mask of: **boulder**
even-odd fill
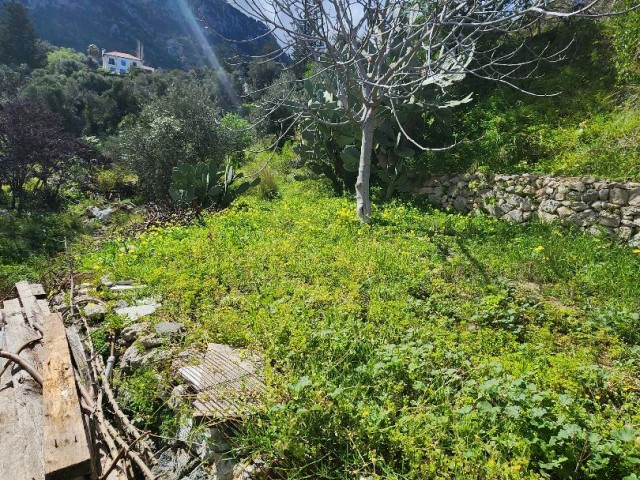
[[[129,326],[123,329],[120,336],[127,344],[131,344],[143,335],[148,330],[149,324],[145,322],[140,322]]]
[[[94,322],[102,320],[106,314],[107,310],[105,306],[101,304],[94,303],[90,303],[85,306],[84,310],[84,314],[90,321]]]

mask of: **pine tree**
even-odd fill
[[[34,68],[37,63],[37,43],[38,39],[33,25],[28,14],[27,8],[21,4],[13,2],[9,2],[4,4],[4,9],[0,17],[0,62],[7,64],[26,64]]]

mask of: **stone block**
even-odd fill
[[[562,206],[558,208],[557,212],[560,217],[564,217],[565,218],[570,216],[574,214],[574,212],[571,208],[563,206]]]
[[[631,206],[635,206],[640,207],[640,188],[639,188],[629,191],[628,200],[628,204]]]
[[[613,188],[609,194],[609,202],[618,205],[627,205],[629,195],[627,191],[621,188]]]
[[[593,189],[588,189],[582,196],[582,201],[588,204],[590,204],[598,200],[599,200],[599,195],[597,190]]]
[[[620,216],[619,214],[606,211],[600,211],[598,221],[602,226],[615,228],[619,226],[621,222]]]

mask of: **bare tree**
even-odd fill
[[[273,111],[283,105],[294,107],[296,120],[306,119],[334,126],[352,124],[362,130],[356,192],[358,217],[365,223],[370,217],[369,183],[376,125],[383,109],[395,118],[401,135],[418,149],[427,150],[403,128],[398,113],[402,105],[412,101],[426,90],[445,93],[450,86],[470,75],[502,83],[524,91],[515,81],[533,74],[539,62],[557,60],[562,52],[532,51],[526,40],[544,19],[597,16],[595,9],[598,0],[588,4],[559,2],[544,0],[227,0],[235,7],[264,23],[279,42],[278,47],[258,59],[269,61],[295,51],[294,60],[286,69],[294,70],[311,61],[314,65],[303,80],[290,74],[285,87],[275,84],[281,93],[269,106]],[[333,109],[332,114],[296,93],[302,89],[296,83],[317,80],[326,86],[326,105]],[[439,109],[469,101],[471,96],[452,101],[443,95],[430,95],[424,108]]]

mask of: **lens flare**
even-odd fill
[[[237,95],[232,85],[226,72],[222,67],[218,58],[206,37],[203,26],[197,19],[187,1],[188,0],[175,0],[180,12],[187,24],[189,29],[204,51],[205,57],[209,65],[214,71],[219,80],[224,91],[234,106],[239,103]]]

